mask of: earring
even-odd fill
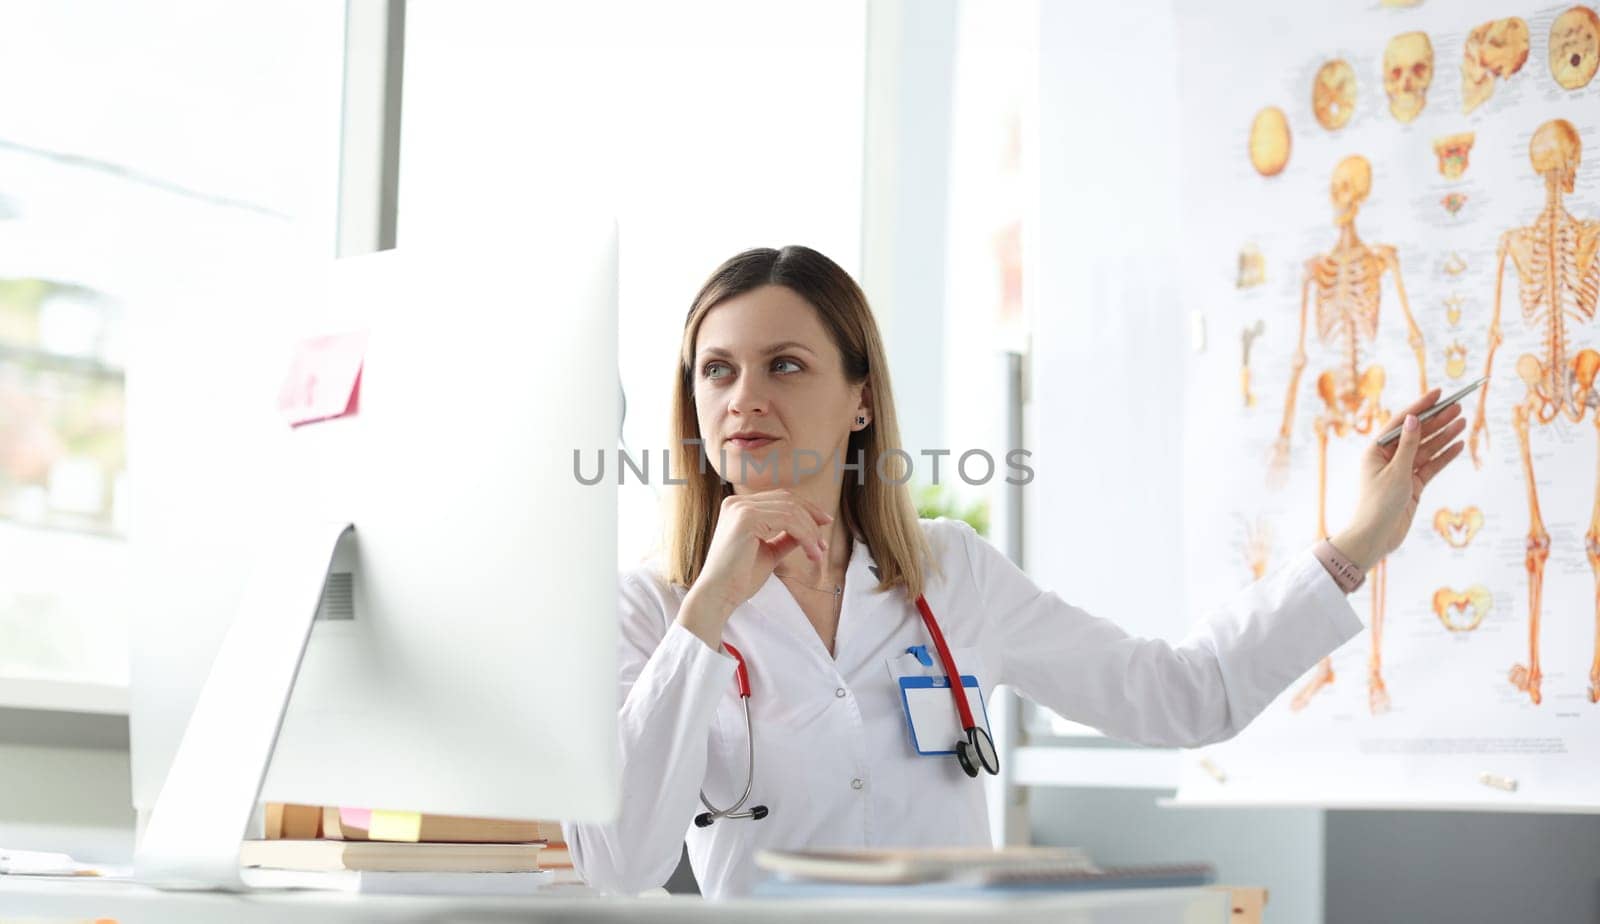
[[[862,415],[858,415],[856,418],[856,424],[859,426],[865,426],[866,422],[866,417]]]

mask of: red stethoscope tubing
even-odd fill
[[[970,731],[977,726],[966,698],[960,675],[942,632],[925,598],[919,594],[916,604],[925,625],[933,641],[948,679],[951,693],[964,731]]]
[[[956,753],[963,770],[971,777],[977,777],[980,767],[992,774],[999,772],[992,742],[986,731],[978,727],[967,701],[959,672],[942,632],[925,598],[919,595],[915,602],[940,658],[967,739],[956,744]],[[699,797],[706,810],[694,818],[695,827],[707,827],[719,818],[747,818],[758,821],[770,814],[767,806],[759,805],[743,809],[750,796],[753,785],[755,752],[753,736],[750,729],[750,706],[751,687],[745,659],[738,649],[724,640],[721,644],[736,661],[736,680],[739,694],[744,706],[749,755],[745,790],[738,801],[726,809],[717,809],[709,800],[702,789]]]
[[[958,670],[941,629],[924,596],[919,595],[916,604],[937,651],[948,679],[952,696],[964,731],[975,729],[976,723],[965,695]],[[736,679],[740,697],[747,699],[751,696],[748,673],[743,656],[735,646],[725,641],[723,645],[737,662]]]
[[[736,647],[723,640],[722,645],[737,661],[736,680],[741,698],[748,699],[751,694],[748,673],[743,656]]]

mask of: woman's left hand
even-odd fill
[[[1412,418],[1436,404],[1441,391],[1435,387],[1395,417],[1406,422],[1398,441],[1384,448],[1374,440],[1363,453],[1360,468],[1360,497],[1355,515],[1347,529],[1329,541],[1365,571],[1399,547],[1410,530],[1424,487],[1460,453],[1465,445],[1456,439],[1465,428],[1459,402],[1419,425]]]

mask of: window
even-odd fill
[[[0,12],[0,31],[12,39],[0,61],[0,81],[19,90],[0,97],[0,677],[127,683],[131,588],[128,536],[139,526],[129,487],[139,468],[131,464],[129,419],[139,391],[135,329],[216,271],[216,252],[239,254],[237,265],[269,266],[288,248],[302,246],[331,200],[343,9],[309,0],[258,8],[183,0],[152,6],[102,1],[67,5],[42,2],[7,4]],[[243,306],[220,299],[210,307],[222,322]],[[159,337],[183,333],[156,327]]]
[[[945,378],[945,431],[956,456],[970,448],[983,448],[995,459],[995,475],[983,486],[968,485],[956,470],[957,457],[944,460],[939,481],[951,495],[982,504],[996,517],[1004,516],[1007,478],[1023,474],[1009,465],[1005,454],[1018,447],[1009,444],[1005,416],[994,409],[1010,407],[1001,352],[1026,352],[1027,346],[1023,301],[1023,228],[1028,205],[1038,199],[1025,168],[1025,149],[1033,126],[1024,121],[1030,110],[1038,32],[1038,8],[1032,0],[965,0],[959,7],[952,108],[945,363],[969,372]],[[982,477],[986,467],[976,458],[968,471],[972,478]]]

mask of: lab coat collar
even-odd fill
[[[773,574],[749,601],[764,617],[780,624],[793,634],[805,650],[813,652],[832,669],[836,667],[838,656],[846,651],[853,627],[877,609],[904,596],[891,593],[877,593],[876,588],[880,581],[876,561],[865,541],[858,535],[853,542],[851,556],[846,566],[844,591],[835,643],[835,657],[830,657],[817,632],[785,584]]]

